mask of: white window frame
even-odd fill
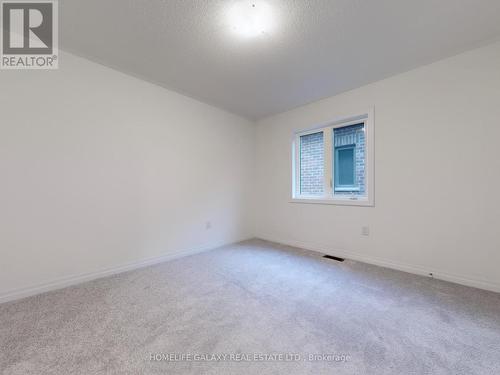
[[[374,206],[374,109],[373,108],[356,115],[343,117],[332,120],[325,124],[319,125],[304,131],[298,131],[294,133],[292,144],[292,180],[291,203],[304,203],[337,205],[360,206]],[[364,123],[365,137],[365,183],[366,197],[344,196],[335,195],[333,186],[334,182],[333,169],[333,155],[334,151],[332,146],[333,134],[334,129],[357,124]],[[324,196],[309,196],[300,194],[300,137],[306,135],[316,133],[323,130],[324,152]]]

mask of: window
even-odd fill
[[[373,117],[371,113],[333,122],[329,125],[312,130],[297,133],[294,139],[293,152],[293,187],[292,202],[362,205],[373,205]]]

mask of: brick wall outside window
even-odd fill
[[[323,132],[320,132],[306,135],[300,137],[300,194],[304,195],[319,196],[323,195],[324,189],[324,151]]]
[[[324,132],[319,132],[311,134],[300,136],[300,194],[308,196],[322,196],[324,193]],[[359,195],[364,196],[366,191],[365,156],[366,142],[365,137],[364,124],[358,124],[334,129],[333,148],[340,146],[355,145],[355,184],[357,188],[355,191],[336,191],[334,195]]]

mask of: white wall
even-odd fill
[[[434,272],[435,276],[467,284],[500,291],[500,193],[500,44],[497,43],[333,97],[260,121],[257,136],[257,237],[315,249],[418,273]],[[291,139],[293,132],[339,117],[356,114],[371,106],[375,106],[375,207],[350,207],[289,203],[291,183]],[[361,237],[361,228],[368,224],[371,232],[369,237]]]
[[[0,301],[82,280],[79,276],[112,269],[147,259],[217,246],[253,236],[253,225],[250,210],[254,176],[255,126],[247,120],[69,54],[63,53],[58,71],[0,71]],[[212,229],[206,230],[206,221],[211,221]]]

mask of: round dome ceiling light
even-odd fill
[[[227,20],[232,31],[237,35],[247,38],[256,37],[269,34],[273,29],[275,23],[272,8],[266,1],[258,0],[242,0],[236,2],[229,7],[227,14]]]

